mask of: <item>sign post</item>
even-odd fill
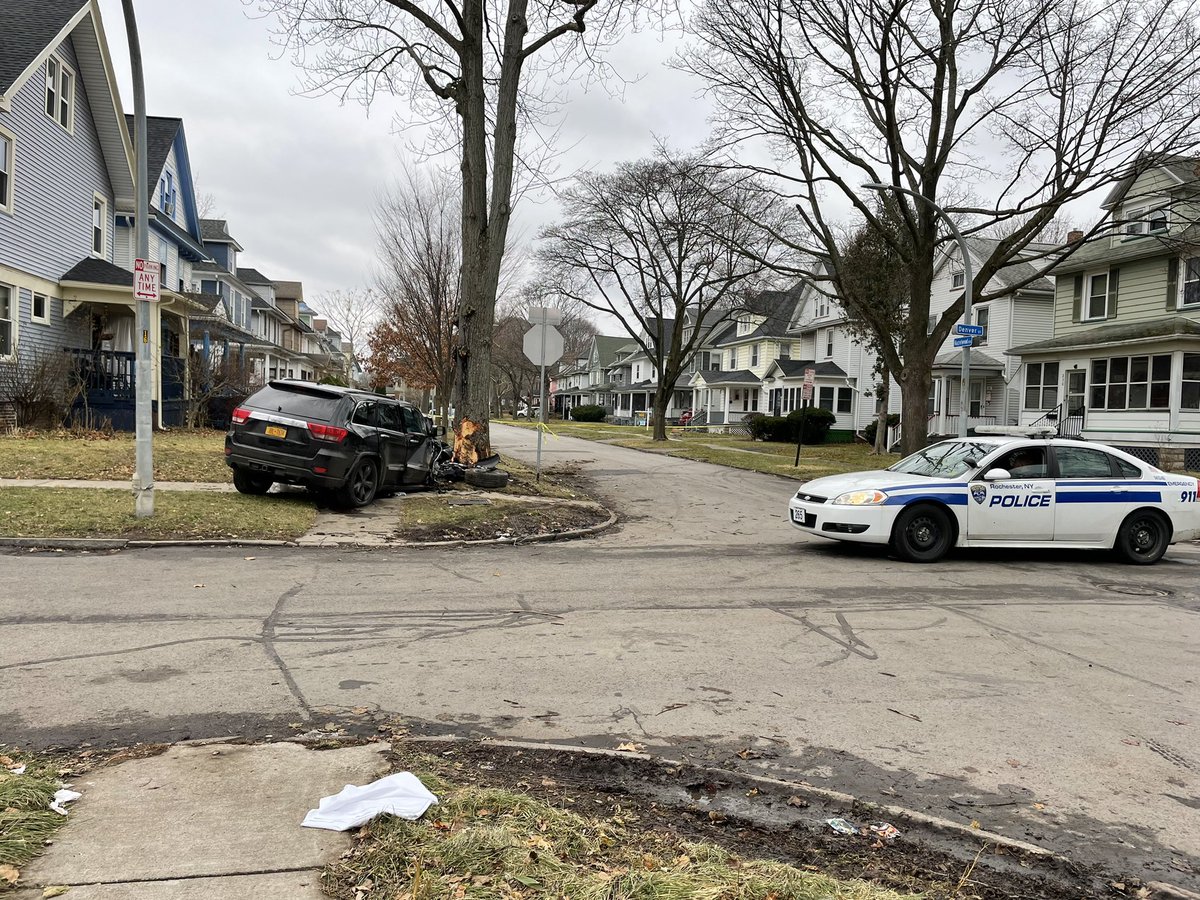
[[[523,342],[523,350],[526,357],[534,364],[540,366],[540,387],[539,426],[537,430],[536,480],[540,482],[543,437],[547,416],[546,379],[546,366],[560,360],[565,348],[562,336],[554,326],[561,322],[561,312],[557,309],[545,307],[529,307],[526,319],[534,326],[525,336]]]
[[[798,467],[803,440],[807,409],[812,401],[814,389],[815,369],[807,367],[804,371],[804,380],[802,390],[802,401],[800,425],[798,435],[794,467]]]

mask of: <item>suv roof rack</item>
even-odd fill
[[[1049,438],[1057,436],[1057,428],[1050,426],[997,426],[981,425],[973,428],[977,435],[1000,435],[1036,438]]]

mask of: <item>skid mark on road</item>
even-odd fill
[[[278,618],[286,602],[300,592],[304,587],[304,583],[297,583],[281,594],[271,612],[263,622],[260,638],[264,649],[267,655],[279,670],[290,692],[300,707],[303,719],[311,721],[313,717],[312,710],[287,665],[275,648],[277,625]]]
[[[798,622],[810,631],[832,642],[843,649],[844,653],[839,659],[826,661],[818,664],[823,667],[848,658],[851,653],[868,660],[878,660],[878,653],[856,635],[845,615],[838,611],[835,616],[840,633],[835,634],[823,626],[815,624],[805,615],[798,615],[776,607],[774,611],[788,619]]]

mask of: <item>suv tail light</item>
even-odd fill
[[[231,423],[234,425],[240,425],[245,423],[250,416],[250,412],[248,409],[239,407],[234,409],[231,414]]]
[[[323,441],[336,443],[342,441],[348,433],[347,429],[317,423],[309,422],[307,426],[311,434],[315,439]]]

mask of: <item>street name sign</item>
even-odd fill
[[[956,334],[970,336],[982,336],[986,333],[984,326],[971,324],[960,324],[956,324]]]
[[[967,347],[972,346],[975,337],[969,336],[956,337],[953,342],[954,347]]]

